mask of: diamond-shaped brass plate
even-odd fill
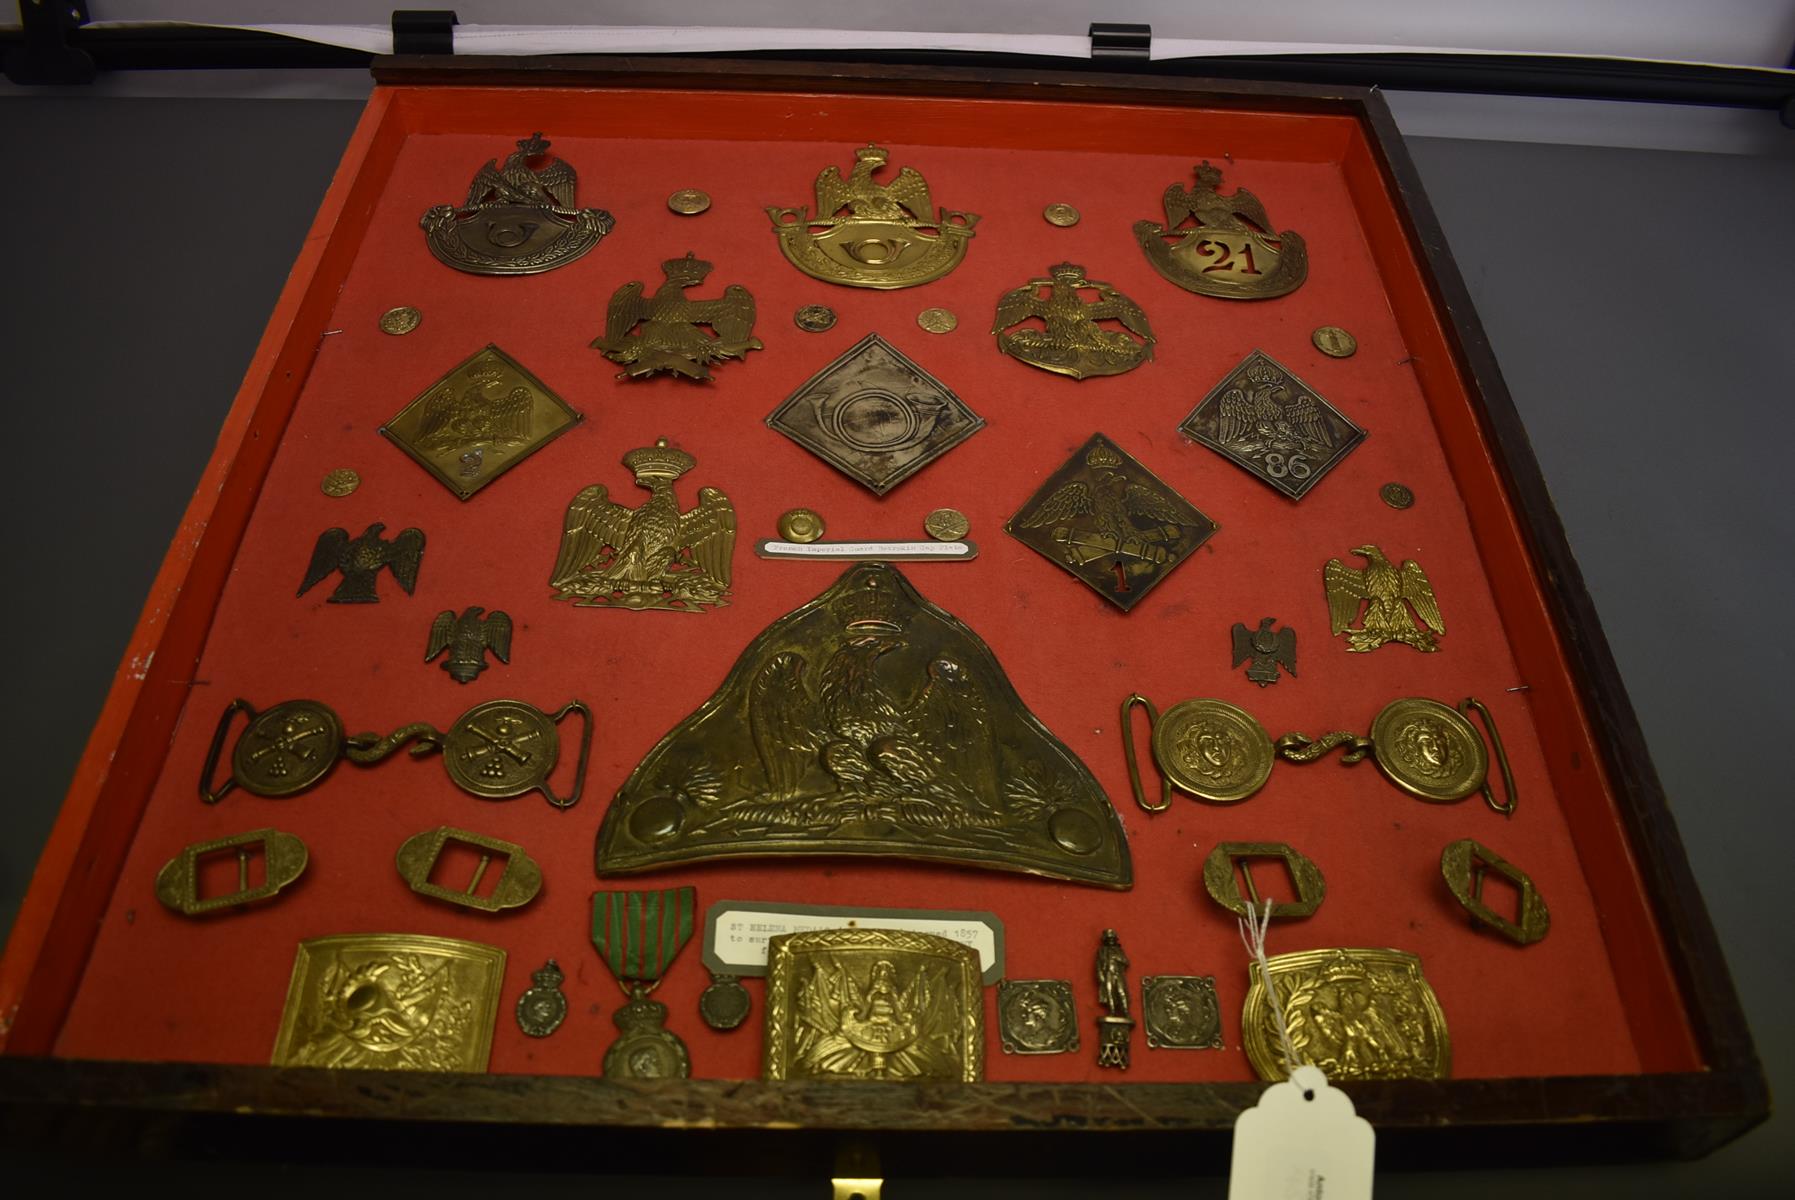
[[[498,346],[490,344],[440,377],[379,430],[464,501],[584,418]]]
[[[1290,498],[1299,500],[1368,435],[1306,383],[1257,348],[1219,382],[1178,427],[1181,433],[1215,450]]]
[[[1005,525],[1006,532],[1056,563],[1126,612],[1219,529],[1218,525],[1101,433],[1095,434],[1060,466]]]
[[[802,385],[766,419],[766,423],[880,496],[981,429],[986,423],[940,381],[877,334],[873,332]]]

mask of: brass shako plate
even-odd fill
[[[984,1077],[983,999],[978,955],[971,947],[937,936],[904,930],[832,929],[774,936],[770,939],[764,1045],[763,1077],[769,1080],[850,1080],[910,1082],[978,1082]]]
[[[1394,949],[1319,949],[1268,957],[1270,975],[1282,1005],[1297,1059],[1321,1068],[1331,1081],[1413,1078],[1438,1079],[1450,1077],[1451,1045],[1446,1019],[1415,955]],[[1242,1012],[1242,1038],[1250,1063],[1262,1080],[1287,1079],[1277,1026],[1259,969],[1250,967],[1250,984]]]
[[[491,343],[436,379],[379,430],[462,501],[469,498],[582,421],[582,415],[502,349]]]
[[[875,332],[871,333],[799,387],[766,418],[766,424],[881,496],[983,428],[986,422],[946,385]]]
[[[890,150],[870,144],[855,151],[855,164],[845,179],[835,164],[824,167],[814,185],[816,212],[813,218],[806,207],[765,209],[784,256],[803,273],[826,282],[856,287],[891,289],[916,286],[944,277],[962,261],[979,215],[934,206],[926,179],[913,167],[905,166],[883,183],[875,179],[889,164]]]
[[[1445,704],[1427,698],[1411,697],[1390,702],[1374,719],[1370,732],[1375,761],[1386,776],[1401,789],[1422,800],[1446,804],[1463,800],[1479,790],[1487,777],[1489,762],[1484,742],[1467,718]]]
[[[1367,434],[1304,381],[1261,350],[1254,350],[1219,382],[1179,426],[1179,432],[1212,449],[1293,500],[1300,500],[1365,439]]]
[[[1205,161],[1195,168],[1196,187],[1188,189],[1176,181],[1164,191],[1164,222],[1142,220],[1132,230],[1150,264],[1168,281],[1195,293],[1218,298],[1250,300],[1272,298],[1293,291],[1306,280],[1307,260],[1304,240],[1292,230],[1276,232],[1263,204],[1243,187],[1227,195],[1220,194],[1222,171]]]
[[[1274,763],[1273,742],[1264,727],[1242,708],[1217,698],[1200,698],[1182,701],[1162,713],[1152,729],[1153,754],[1162,771],[1178,788],[1199,799],[1217,803],[1232,803],[1247,799],[1263,787]]]
[[[323,936],[300,942],[272,1059],[275,1066],[476,1072],[487,1070],[506,960],[504,949],[469,941],[424,935],[375,933]]]
[[[590,251],[615,224],[612,215],[599,208],[575,208],[577,174],[567,162],[548,154],[550,143],[538,133],[521,140],[502,165],[491,159],[475,173],[463,206],[444,204],[431,207],[420,220],[431,252],[443,263],[465,272],[484,275],[518,275],[544,272],[568,264]]]
[[[992,328],[1000,352],[1040,369],[1078,379],[1122,374],[1152,359],[1156,338],[1144,310],[1110,283],[1089,279],[1083,266],[1064,261],[1049,268],[1046,276],[1033,278],[1005,294],[999,301]],[[1095,292],[1095,298],[1086,301],[1084,292]]]
[[[620,379],[639,379],[664,371],[699,382],[712,380],[711,364],[743,358],[748,352],[765,348],[760,339],[752,335],[757,313],[754,298],[744,286],[730,283],[719,298],[699,300],[688,297],[685,292],[704,283],[714,266],[689,251],[683,257],[662,262],[664,283],[648,296],[641,280],[625,283],[614,292],[607,307],[605,332],[589,344],[625,369],[616,376]]]
[[[1116,888],[1131,886],[1132,870],[1121,823],[1090,770],[1028,711],[990,650],[965,624],[921,597],[897,567],[865,562],[848,570],[822,595],[778,620],[749,644],[717,691],[646,754],[610,804],[599,833],[595,863],[600,876],[726,857],[781,855],[855,855],[919,859],[1027,873]]]
[[[1049,476],[1005,525],[1006,532],[1065,570],[1126,612],[1216,532],[1219,526],[1102,433],[1095,433]]]

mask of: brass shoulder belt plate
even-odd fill
[[[1089,769],[1027,710],[989,648],[963,623],[921,597],[898,569],[882,562],[853,566],[821,596],[775,622],[748,646],[716,693],[658,743],[634,770],[607,811],[597,839],[596,868],[601,876],[722,857],[820,854],[915,858],[1029,873],[1122,889],[1132,885],[1131,863],[1120,821]]]
[[[1321,1068],[1330,1080],[1349,1081],[1405,1078],[1438,1079],[1450,1077],[1451,1043],[1445,1017],[1415,955],[1392,949],[1320,949],[1268,957],[1269,971],[1297,1059]],[[1276,1018],[1268,999],[1260,971],[1249,968],[1250,984],[1242,1012],[1242,1038],[1251,1064],[1262,1080],[1287,1079]]]
[[[375,933],[324,936],[300,942],[272,1058],[272,1065],[366,1069],[481,1072],[487,1070],[507,956],[503,949],[470,941],[425,935]]]
[[[941,937],[904,930],[832,929],[781,935],[769,939],[763,1078],[770,1080],[885,1080],[901,1082],[979,1082],[984,1076],[984,1007],[978,953],[970,947]]]

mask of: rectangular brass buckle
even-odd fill
[[[541,890],[542,877],[539,865],[519,846],[503,840],[444,825],[415,835],[404,842],[395,857],[399,874],[417,894],[485,912],[496,912],[530,903]],[[466,889],[460,892],[429,881],[442,850],[452,841],[480,849],[481,858]],[[475,894],[494,855],[506,856],[506,864],[491,894],[483,897]]]
[[[299,837],[269,827],[187,846],[159,870],[155,885],[157,897],[167,907],[188,916],[196,916],[268,899],[301,876],[309,861],[308,849]],[[237,849],[238,886],[235,892],[203,899],[198,896],[198,860],[203,856],[231,848]],[[260,845],[264,860],[264,882],[253,889],[248,886],[249,848]]]

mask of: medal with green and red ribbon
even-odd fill
[[[668,1011],[665,1005],[647,998],[694,933],[695,889],[690,886],[656,891],[602,891],[593,893],[592,940],[598,952],[631,999],[612,1016],[621,1033],[605,1054],[603,1071],[606,1078],[684,1078],[689,1076],[689,1057],[683,1041],[663,1027]]]

